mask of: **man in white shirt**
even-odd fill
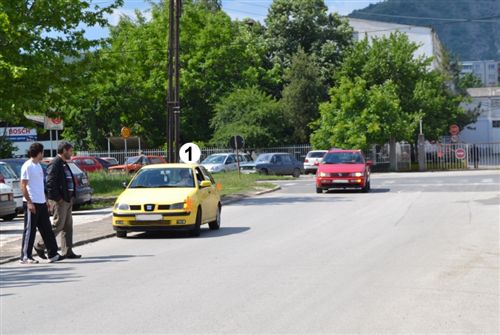
[[[39,143],[33,143],[29,149],[29,155],[30,159],[24,163],[21,169],[21,190],[23,194],[24,224],[24,228],[22,242],[21,257],[20,264],[29,264],[38,263],[38,261],[33,259],[32,253],[37,227],[47,247],[49,258],[49,262],[55,262],[63,258],[57,253],[58,247],[51,225],[49,212],[45,195],[44,178],[43,170],[40,163],[43,158],[43,145]]]

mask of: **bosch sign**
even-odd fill
[[[10,127],[6,128],[0,128],[0,136],[4,136],[8,138],[10,141],[14,142],[18,142],[35,141],[37,138],[37,133],[36,129],[33,129],[21,127]]]

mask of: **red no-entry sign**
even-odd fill
[[[466,153],[465,149],[461,148],[459,148],[455,150],[455,155],[456,159],[464,159],[466,155]]]
[[[459,134],[460,129],[458,125],[454,124],[452,124],[449,129],[450,134],[454,136]]]

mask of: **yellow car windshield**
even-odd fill
[[[154,169],[148,169],[140,170],[137,175],[130,184],[129,188],[194,188],[195,186],[194,178],[192,169],[188,168],[156,168]]]

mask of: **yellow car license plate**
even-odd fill
[[[137,214],[136,217],[136,221],[162,221],[163,217],[161,214]]]

